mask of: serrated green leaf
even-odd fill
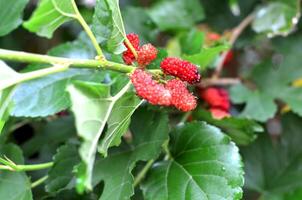
[[[23,11],[25,7],[28,2],[28,0],[16,0],[12,1],[0,0],[0,5],[1,9],[0,16],[1,21],[0,22],[0,36],[3,36],[9,33],[13,30],[17,28],[22,22],[22,17]]]
[[[203,70],[204,69],[210,64],[211,64],[218,55],[223,51],[225,51],[229,49],[229,46],[225,45],[223,45],[219,46],[210,48],[206,48],[201,50],[200,53],[192,55],[186,55],[182,56],[184,59],[189,61],[195,64],[200,66]]]
[[[78,151],[75,145],[69,144],[62,146],[58,149],[56,154],[53,159],[54,164],[53,166],[48,173],[48,177],[45,188],[47,192],[52,193],[57,193],[63,190],[70,189],[74,187],[75,185],[75,179],[73,171],[74,167],[75,166],[80,162],[80,158],[78,154]]]
[[[83,191],[85,189],[91,189],[91,185],[92,173],[94,162],[99,140],[102,134],[104,135],[104,138],[100,141],[99,150],[103,155],[107,156],[107,151],[110,146],[118,145],[120,142],[120,138],[125,132],[129,123],[129,118],[141,102],[134,94],[126,93],[130,85],[129,83],[120,90],[113,98],[110,93],[110,85],[85,82],[75,82],[67,87],[70,95],[72,103],[72,109],[76,117],[76,125],[79,136],[83,138],[83,142],[80,149],[80,155],[83,161],[84,165],[81,166],[78,175],[78,180],[81,176],[81,183],[77,185],[79,191]],[[107,123],[107,130],[103,133],[103,132]]]
[[[144,195],[146,200],[160,199],[165,200],[204,199],[221,199],[238,200],[242,198],[243,174],[242,165],[238,149],[228,136],[224,135],[220,130],[207,124],[198,122],[188,124],[180,128],[171,134],[171,152],[173,159],[156,163],[151,170],[147,178],[142,187]]]
[[[71,105],[67,92],[65,90],[67,85],[73,80],[101,81],[105,78],[103,72],[97,72],[93,70],[81,69],[70,69],[70,70],[30,81],[22,84],[18,87],[13,98],[15,105],[11,115],[18,116],[34,117],[51,115],[67,108]],[[86,58],[86,59],[94,57],[95,53],[92,47],[87,44],[82,34],[78,40],[60,45],[50,50],[49,54],[53,56],[58,56],[72,58]],[[45,67],[45,65],[36,65],[34,66],[30,66],[31,70]]]
[[[302,176],[301,171],[302,159],[302,149],[300,144],[301,140],[301,125],[300,127],[301,120],[298,116],[291,114],[287,114],[281,118],[282,128],[283,131],[279,140],[272,141],[267,134],[260,136],[256,142],[250,146],[241,149],[242,151],[245,163],[246,181],[246,188],[258,192],[264,197],[261,199],[270,200],[278,199],[282,200],[286,200],[290,199],[289,196],[294,199],[300,196],[290,196],[302,189]]]
[[[111,152],[108,157],[97,161],[94,174],[94,184],[95,184],[103,180],[105,184],[104,190],[99,200],[111,200],[130,199],[134,192],[133,183],[134,179],[131,172],[135,166],[136,162],[141,160],[146,161],[152,159],[156,159],[160,153],[162,144],[168,139],[168,119],[167,114],[148,111],[146,108],[138,109],[133,116],[131,123],[131,130],[133,138],[133,141],[129,148],[123,149],[119,151],[116,150]]]
[[[182,54],[188,55],[197,54],[202,50],[202,48],[204,41],[204,37],[205,37],[203,32],[197,30],[197,29],[194,28],[189,31],[181,35],[179,39],[182,51]]]
[[[252,25],[253,29],[258,33],[265,33],[270,37],[278,35],[283,35],[285,36],[292,32],[298,21],[299,16],[297,5],[293,6],[288,5],[286,2],[280,2],[282,1],[278,2],[272,2],[262,7],[257,11],[255,19]]]
[[[148,13],[152,20],[154,21],[161,31],[188,29],[192,27],[197,22],[204,18],[204,12],[202,6],[198,0],[185,0],[187,1],[179,0],[163,0],[155,3],[152,7],[148,9]]]
[[[24,22],[23,26],[30,31],[35,33],[40,36],[51,38],[55,30],[64,23],[76,18],[77,16],[73,6],[71,2],[75,0],[41,0],[39,4],[37,9],[36,9],[31,17],[28,21]]]
[[[274,98],[267,94],[260,91],[251,91],[244,86],[240,84],[232,87],[230,91],[231,100],[235,103],[240,103],[245,102],[246,104],[243,110],[240,115],[240,116],[259,121],[264,122],[273,117],[274,117],[275,114],[277,110],[277,106],[274,102]],[[245,92],[240,92],[243,91]]]
[[[25,172],[19,172],[1,171],[0,176],[0,198],[2,199],[17,200],[33,200],[32,195],[30,182],[28,177],[27,177]],[[11,160],[17,164],[24,164],[24,161],[21,150],[18,146],[11,144],[6,144],[8,145],[4,145],[0,146],[0,155],[1,157],[6,156],[10,158]]]
[[[105,43],[108,51],[113,53],[118,54],[122,53],[125,49],[123,42],[126,37],[126,35],[122,17],[119,6],[119,0],[98,0],[96,5],[95,12],[93,17],[92,30],[96,36],[99,43]]]
[[[213,118],[210,113],[200,108],[193,113],[193,118],[202,121],[206,121],[206,122],[219,128],[231,137],[234,142],[238,145],[247,145],[254,141],[257,137],[259,132],[263,132],[263,128],[258,124],[255,122],[251,120],[237,118],[233,117],[229,117],[222,119],[218,120]]]

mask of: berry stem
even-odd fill
[[[84,19],[80,13],[76,4],[74,0],[71,1],[73,8],[76,14],[75,18],[76,18],[83,28],[85,32],[86,32],[92,43],[96,51],[97,51],[98,57],[101,60],[106,60],[106,59],[98,42],[96,38],[91,30],[89,26]]]
[[[34,188],[45,182],[48,178],[48,175],[46,175],[42,177],[31,184],[31,188]]]
[[[154,162],[153,158],[152,160],[149,160],[143,168],[138,174],[135,178],[134,180],[134,184],[133,184],[135,188],[142,180],[143,180],[146,175],[148,171],[152,166]]]
[[[131,43],[128,39],[129,38],[125,37],[125,43],[128,47],[134,56],[137,61],[138,56],[137,52]]]
[[[255,16],[253,12],[252,14],[248,15],[238,26],[233,29],[232,34],[229,41],[231,47],[232,47],[243,32],[252,22],[253,21]],[[223,68],[223,64],[226,57],[228,53],[228,52],[229,51],[225,52],[221,55],[215,71],[213,74],[212,79],[218,79],[221,73]]]
[[[0,165],[0,170],[17,171],[15,172],[26,171],[33,171],[46,169],[52,167],[54,163],[52,162],[43,163],[39,164],[27,165],[18,165],[13,162],[7,158],[6,159],[2,158],[0,158],[0,162],[4,165]]]

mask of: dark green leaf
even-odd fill
[[[156,3],[148,10],[148,12],[151,18],[162,31],[172,30],[187,29],[191,28],[197,22],[204,18],[204,12],[202,6],[198,0],[185,0],[187,1],[179,0],[163,0]]]
[[[75,185],[75,179],[73,171],[74,166],[78,164],[80,162],[80,158],[78,154],[78,151],[75,145],[69,144],[68,144],[61,147],[57,150],[57,154],[54,156],[53,160],[54,164],[53,166],[48,173],[48,177],[46,187],[46,191],[52,193],[56,193],[61,191],[64,190],[73,188]]]
[[[19,172],[1,171],[0,176],[0,199],[7,200],[32,200],[31,185],[28,177],[27,177],[25,172]],[[5,156],[7,157],[15,163],[20,165],[24,164],[24,160],[20,148],[14,145],[10,144],[6,145],[4,145],[0,146],[0,155],[1,157]]]
[[[189,55],[196,54],[200,53],[201,50],[204,42],[204,33],[194,28],[188,32],[181,35],[179,41],[180,39],[181,50],[182,48],[182,54]]]
[[[7,34],[19,26],[22,22],[22,17],[23,11],[25,7],[28,2],[28,0],[16,0],[12,1],[0,0],[0,5],[1,9],[0,16],[1,21],[0,22],[0,36],[3,36]]]
[[[110,146],[114,146],[120,144],[120,137],[124,134],[127,129],[131,115],[141,102],[133,93],[126,93],[130,85],[128,84],[119,91],[113,98],[110,93],[110,85],[86,82],[75,82],[67,87],[70,95],[72,103],[72,109],[76,117],[76,125],[79,136],[83,138],[83,142],[80,149],[80,154],[84,164],[80,169],[78,174],[78,178],[81,177],[80,185],[78,183],[78,190],[82,191],[85,189],[91,189],[91,184],[92,172],[99,139],[103,133],[104,134],[104,138],[100,141],[99,150],[103,155],[107,156],[107,151]],[[107,131],[103,132],[107,123]]]
[[[194,199],[227,199],[238,200],[242,198],[243,174],[242,165],[238,149],[228,136],[224,135],[220,130],[207,124],[198,122],[185,125],[171,134],[171,152],[173,159],[157,163],[153,167],[150,172],[147,179],[142,187],[144,194],[146,200],[160,199],[165,200],[171,199],[175,200]]]
[[[300,144],[302,139],[300,123],[302,119],[292,114],[289,114],[282,117],[282,130],[281,139],[278,143],[275,139],[273,144],[268,135],[263,135],[252,145],[242,149],[245,162],[246,182],[246,187],[251,190],[261,193],[263,197],[262,199],[269,200],[279,199],[282,200],[286,200],[291,199],[284,197],[293,195],[293,192],[297,192],[302,189],[302,176],[301,171],[302,159],[302,148]],[[293,199],[297,198],[300,196],[292,196]]]
[[[51,38],[55,30],[64,23],[76,18],[77,18],[77,16],[72,4],[72,0],[41,0],[39,3],[38,7],[34,12],[30,19],[23,24],[25,28],[32,32],[34,32],[40,36]]]
[[[221,129],[230,136],[235,143],[239,145],[245,145],[249,144],[254,141],[257,137],[257,133],[262,132],[263,132],[263,128],[258,124],[255,122],[250,120],[231,117],[226,118],[219,120],[213,118],[210,113],[200,108],[193,113],[194,119],[195,119],[208,122],[210,124],[220,128]]]
[[[118,54],[122,53],[125,49],[123,42],[126,36],[124,25],[119,6],[119,0],[97,0],[95,11],[93,18],[92,29],[97,38],[98,42],[106,45],[108,51],[113,53]]]
[[[130,199],[134,192],[133,183],[133,177],[131,173],[132,169],[135,167],[135,163],[140,160],[146,161],[148,160],[157,158],[161,150],[161,146],[168,138],[168,119],[167,114],[148,111],[146,108],[142,108],[135,113],[132,119],[131,126],[131,131],[133,135],[133,143],[130,148],[121,152],[112,153],[106,158],[99,160],[96,164],[94,176],[94,182],[97,183],[103,180],[105,184],[104,190],[99,200],[111,200]]]

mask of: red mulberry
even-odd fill
[[[138,52],[138,56],[137,61],[140,66],[145,66],[149,64],[154,60],[156,59],[158,51],[157,50],[152,44],[145,44],[140,48]]]

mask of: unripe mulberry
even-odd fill
[[[200,97],[206,102],[207,102],[210,107],[220,108],[221,109],[228,112],[230,108],[230,104],[228,92],[225,90],[221,88],[211,87],[204,89],[199,92]]]
[[[131,74],[130,78],[138,96],[139,96],[154,105],[158,105],[169,106],[171,103],[171,95],[170,91],[165,88],[164,85],[158,83],[154,80],[152,79],[152,75],[141,69],[137,69]]]
[[[165,74],[171,75],[177,77],[183,81],[185,81],[191,84],[196,83],[200,81],[200,74],[199,74],[197,66],[187,61],[182,60],[178,58],[171,57],[164,59],[161,63],[160,67],[161,67]]]
[[[211,113],[213,118],[218,119],[222,119],[228,117],[230,117],[230,114],[226,111],[219,108],[213,108],[215,107],[211,108],[210,107],[210,111]]]
[[[145,66],[149,64],[154,60],[156,59],[158,51],[157,50],[152,44],[145,44],[140,48],[138,52],[138,56],[137,61],[140,66]]]
[[[130,65],[135,61],[135,57],[128,45],[124,42],[124,46],[125,45],[127,49],[124,53],[123,51],[123,58],[124,62],[128,65]],[[139,50],[139,45],[140,41],[139,40],[139,36],[137,34],[131,33],[129,34],[127,34],[127,38],[132,45],[136,51]]]
[[[173,80],[168,81],[166,85],[166,87],[170,92],[172,96],[171,103],[173,105],[178,109],[185,112],[190,111],[196,108],[197,104],[197,102],[195,96],[192,95],[187,88],[187,87],[186,83],[180,80],[176,79],[171,79]]]

